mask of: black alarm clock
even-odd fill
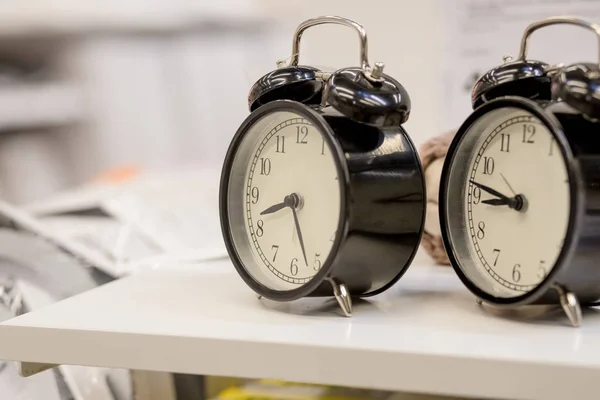
[[[344,314],[350,317],[352,310],[351,298],[377,295],[392,286],[407,270],[417,250],[423,229],[426,203],[424,176],[415,146],[401,125],[408,120],[410,109],[410,98],[403,86],[393,78],[383,73],[383,63],[370,65],[367,56],[367,37],[362,25],[345,18],[329,16],[306,20],[296,29],[289,65],[279,61],[277,69],[265,75],[251,88],[248,101],[251,112],[233,138],[223,164],[220,188],[220,217],[225,244],[234,266],[247,285],[261,297],[279,301],[290,301],[309,296],[335,296]],[[360,39],[360,66],[327,73],[313,67],[297,64],[301,36],[307,28],[321,24],[339,24],[356,29]]]
[[[451,263],[461,280],[481,302],[496,306],[512,307],[530,304],[561,304],[572,325],[579,326],[581,318],[581,306],[593,306],[600,297],[600,160],[600,68],[598,62],[553,66],[526,58],[528,38],[537,29],[556,24],[572,24],[592,30],[600,38],[600,26],[572,17],[553,17],[528,25],[521,41],[520,55],[515,62],[505,57],[505,63],[482,76],[475,85],[472,94],[473,112],[457,132],[446,157],[440,185],[440,216],[443,240]]]

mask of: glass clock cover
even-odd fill
[[[323,267],[331,262],[338,231],[342,223],[342,204],[344,175],[340,176],[339,155],[323,128],[296,112],[279,108],[275,111],[260,114],[246,126],[231,166],[228,185],[227,209],[230,234],[245,272],[255,281],[272,290],[279,291],[293,290],[310,282]]]
[[[555,267],[565,247],[570,219],[571,190],[565,152],[552,130],[533,113],[517,107],[500,107],[485,113],[473,121],[464,132],[448,166],[444,205],[447,218],[447,233],[452,244],[451,249],[463,275],[480,290],[496,298],[514,298],[525,295],[537,287]]]

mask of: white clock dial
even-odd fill
[[[464,136],[455,160],[460,160],[463,165],[450,175],[449,188],[460,188],[460,208],[456,217],[450,218],[450,233],[453,243],[464,242],[459,251],[463,272],[483,290],[496,297],[513,297],[520,296],[532,290],[541,283],[554,266],[561,252],[568,228],[570,211],[570,185],[565,160],[552,133],[547,126],[532,114],[516,108],[494,110],[474,123]]]
[[[275,290],[291,290],[309,282],[326,262],[334,243],[340,219],[341,198],[338,171],[330,145],[322,132],[308,120],[293,112],[281,111],[267,115],[249,129],[242,145],[242,152],[246,151],[249,156],[237,159],[232,166],[234,173],[243,177],[242,201],[239,206],[244,217],[244,230],[234,240],[248,243],[248,250],[244,264],[250,274],[263,285]]]

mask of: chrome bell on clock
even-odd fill
[[[515,95],[536,100],[551,100],[551,78],[547,75],[551,65],[541,61],[531,60],[526,58],[526,52],[522,51],[517,59],[513,60],[511,56],[503,56],[503,64],[490,70],[478,79],[472,90],[471,100],[473,108],[477,108],[480,105],[495,98],[510,95]]]
[[[339,70],[333,73],[329,79],[326,91],[326,102],[346,116],[354,120],[379,126],[397,126],[407,121],[410,113],[410,99],[404,87],[394,79],[383,73],[383,63],[376,63],[372,70],[368,71],[364,68],[348,68]]]
[[[578,111],[591,120],[600,120],[600,60],[596,63],[578,63],[561,68],[553,77],[552,82],[552,97],[556,100],[561,100]],[[600,30],[595,29],[598,36],[599,44],[599,55],[600,53]]]
[[[290,65],[290,66],[279,68],[263,76],[252,86],[248,98],[248,104],[251,112],[262,105],[274,100],[284,98],[300,102],[306,104],[319,104],[321,101],[321,96],[323,85],[323,81],[319,78],[322,74],[320,70],[316,68],[307,66]]]
[[[384,64],[378,61],[371,67],[368,61],[368,46],[366,33],[363,27],[355,22],[337,17],[321,17],[306,21],[297,28],[292,47],[292,55],[287,63],[279,61],[277,69],[263,76],[252,86],[248,98],[250,112],[268,102],[279,99],[288,99],[315,106],[331,106],[343,115],[356,121],[383,127],[388,126],[396,126],[407,121],[410,113],[411,103],[407,90],[397,81],[383,72]],[[345,68],[332,72],[324,72],[312,66],[299,65],[300,40],[305,30],[312,26],[332,23],[348,25],[358,31],[360,43],[360,67]]]

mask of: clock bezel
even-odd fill
[[[248,286],[258,294],[269,299],[279,301],[290,301],[305,297],[315,290],[329,275],[348,233],[349,221],[349,207],[350,175],[345,160],[345,154],[335,139],[333,130],[321,115],[307,105],[291,100],[277,100],[261,106],[252,112],[244,121],[234,135],[225,157],[221,176],[219,194],[219,207],[221,226],[224,241],[234,267]],[[256,122],[272,113],[282,111],[292,112],[310,121],[323,136],[331,151],[337,173],[340,192],[340,211],[338,219],[337,233],[334,242],[327,258],[323,263],[320,270],[306,283],[292,290],[275,290],[263,284],[254,278],[247,270],[234,243],[230,227],[228,206],[229,188],[229,182],[235,157],[240,145],[246,134]]]
[[[439,199],[439,213],[442,237],[446,252],[453,268],[464,285],[480,299],[498,306],[515,306],[533,303],[544,295],[557,280],[567,270],[577,244],[578,234],[584,210],[584,192],[582,175],[577,161],[572,152],[559,121],[536,102],[525,98],[514,96],[507,96],[492,100],[481,105],[471,114],[458,130],[451,144],[448,149],[441,176]],[[556,261],[547,275],[535,288],[519,296],[511,297],[496,297],[483,290],[471,280],[462,268],[450,238],[450,230],[448,223],[447,194],[449,190],[449,176],[462,141],[468,131],[477,121],[488,113],[498,109],[507,108],[518,108],[530,113],[540,120],[548,129],[553,136],[564,160],[569,180],[570,207],[568,224],[564,243]]]

